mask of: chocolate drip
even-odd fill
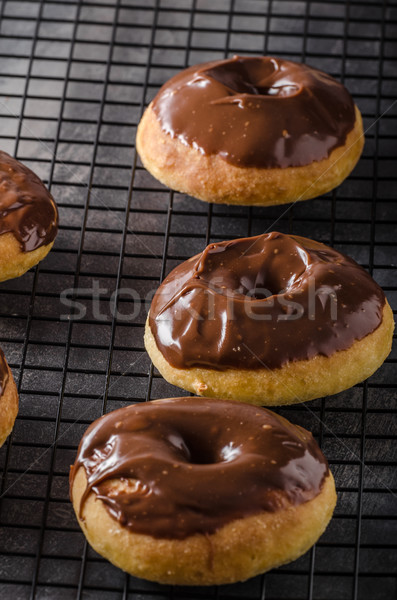
[[[266,409],[226,401],[189,398],[178,398],[129,406],[112,412],[94,422],[87,431],[80,444],[75,463],[71,470],[71,487],[79,467],[84,467],[88,482],[80,506],[80,519],[82,514],[84,503],[91,491],[101,500],[111,516],[133,532],[148,534],[157,538],[183,539],[196,533],[210,534],[231,521],[265,511],[274,512],[292,504],[299,505],[317,496],[328,473],[327,462],[310,433]]]
[[[310,359],[317,355],[330,356],[337,351],[350,348],[354,342],[373,332],[381,323],[385,300],[384,293],[367,272],[351,259],[324,245],[305,238],[273,232],[268,234],[209,245],[201,254],[179,265],[166,278],[154,296],[149,315],[149,325],[158,347],[169,363],[176,368],[204,367],[214,369],[236,368],[240,369],[277,368],[291,361]]]
[[[193,66],[176,75],[163,86],[153,101],[152,107],[160,122],[162,129],[173,137],[207,155],[218,154],[229,163],[242,167],[284,168],[302,166],[328,158],[331,152],[345,143],[347,134],[353,129],[355,122],[355,109],[353,100],[345,87],[330,76],[316,69],[289,61],[270,57],[235,57],[231,59],[209,62]]]
[[[0,349],[0,395],[1,397],[4,393],[9,379],[9,371],[7,362],[4,355],[3,351]]]
[[[4,152],[0,151],[0,234],[12,233],[20,244],[22,251],[29,252],[50,243],[55,239],[58,228],[58,212],[53,198],[40,179],[28,168]]]

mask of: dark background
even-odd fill
[[[20,278],[0,285],[0,340],[20,388],[20,413],[12,436],[0,452],[0,466],[3,470],[0,506],[0,597],[8,600],[81,598],[98,600],[243,599],[389,600],[396,597],[397,529],[397,418],[395,352],[366,383],[333,397],[278,411],[314,432],[329,459],[339,493],[334,519],[316,547],[294,563],[239,585],[196,589],[163,587],[126,576],[87,547],[68,500],[68,471],[81,436],[88,424],[102,413],[135,401],[182,394],[152,371],[142,340],[146,309],[144,299],[174,265],[203,249],[207,243],[276,229],[314,238],[347,253],[364,266],[383,287],[392,306],[396,310],[395,248],[397,223],[394,140],[397,129],[395,50],[392,45],[397,33],[397,4],[377,1],[325,2],[240,0],[78,1],[2,0],[0,11],[0,146],[33,168],[49,185],[60,209],[61,225],[54,249],[41,266]],[[346,84],[362,112],[367,133],[364,154],[353,174],[332,194],[290,207],[254,208],[211,206],[164,188],[141,167],[134,150],[135,130],[143,108],[163,82],[185,65],[235,54],[272,54],[305,62],[330,73]],[[87,310],[82,320],[69,319],[73,311],[59,300],[61,291],[78,287],[77,297]],[[137,312],[128,291],[119,297],[117,316],[111,309],[116,289],[132,288],[140,299]],[[102,287],[99,317],[92,289]]]

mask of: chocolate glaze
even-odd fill
[[[2,396],[3,395],[9,379],[9,371],[7,362],[4,355],[3,351],[0,348],[0,396]]]
[[[47,245],[55,239],[58,228],[58,212],[54,200],[40,179],[28,168],[4,152],[0,151],[0,234],[11,233],[15,236],[24,252],[30,252],[41,246]]]
[[[209,245],[202,253],[176,267],[163,282],[154,296],[149,315],[149,325],[158,347],[168,362],[176,368],[204,367],[214,369],[236,368],[241,369],[278,368],[291,361],[310,359],[317,355],[330,356],[337,351],[350,348],[354,342],[374,331],[381,323],[385,298],[382,290],[364,269],[351,259],[331,248],[306,238],[273,232],[268,234]]]
[[[71,488],[79,466],[84,468],[88,483],[80,504],[81,519],[85,500],[92,491],[101,499],[110,515],[131,531],[150,535],[159,538],[183,539],[195,533],[210,534],[233,520],[266,511],[274,512],[291,504],[298,505],[317,496],[328,473],[327,462],[310,433],[268,410],[228,401],[187,398],[176,398],[129,406],[110,413],[94,422],[87,431],[80,444],[75,464],[71,469]],[[115,479],[120,480],[121,490],[115,486]]]
[[[162,87],[151,104],[164,132],[207,155],[218,154],[229,163],[242,167],[284,168],[302,166],[328,158],[333,149],[344,145],[348,133],[353,129],[355,122],[355,109],[353,100],[345,87],[330,76],[309,66],[271,57],[235,57],[230,59],[199,64],[184,70],[172,78]]]

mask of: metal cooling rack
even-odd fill
[[[242,584],[217,588],[173,588],[152,584],[125,575],[87,547],[68,501],[68,473],[79,439],[89,423],[103,412],[137,401],[182,394],[154,372],[143,349],[142,333],[150,294],[170,268],[200,250],[209,242],[276,229],[315,238],[346,252],[368,269],[383,287],[393,308],[397,308],[395,268],[396,223],[394,141],[397,127],[394,42],[397,31],[397,4],[368,1],[211,0],[2,0],[0,11],[0,146],[30,166],[47,182],[60,207],[61,228],[53,251],[38,269],[0,286],[0,339],[19,386],[21,410],[12,436],[0,452],[3,473],[0,506],[0,597],[6,600],[91,598],[100,600],[233,599],[387,600],[397,597],[397,527],[397,418],[395,354],[365,383],[334,397],[280,410],[285,416],[315,432],[335,473],[339,499],[335,515],[319,544],[298,561]],[[367,131],[365,152],[356,170],[333,194],[295,206],[261,209],[208,205],[163,188],[141,166],[134,152],[135,129],[143,109],[163,82],[186,65],[235,54],[270,54],[309,62],[344,81],[361,109]]]

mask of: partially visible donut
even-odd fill
[[[12,373],[5,358],[3,351],[0,348],[0,446],[2,446],[10,433],[11,433],[18,411],[18,397],[17,388],[14,381]]]
[[[157,179],[171,188],[209,202],[255,205],[279,204],[316,197],[338,186],[350,173],[360,157],[365,142],[360,112],[346,88],[329,75],[306,65],[271,57],[236,57],[195,65],[181,72],[165,83],[145,112],[137,130],[136,146],[143,164]]]
[[[51,195],[37,175],[21,163],[4,152],[0,151],[0,281],[18,277],[42,260],[48,253],[52,247],[58,230],[58,213],[56,205]]]
[[[175,398],[129,406],[107,414],[93,423],[83,437],[70,476],[71,497],[80,526],[93,548],[113,563],[133,575],[161,583],[191,585],[223,584],[243,580],[295,559],[307,551],[324,531],[332,515],[336,500],[335,485],[326,460],[310,433],[268,410],[228,401],[191,398]]]
[[[145,330],[145,346],[154,364],[168,382],[200,395],[227,398],[265,405],[295,403],[337,393],[369,377],[383,362],[390,352],[394,325],[393,314],[382,290],[366,271],[351,259],[332,248],[306,238],[273,232],[255,237],[211,244],[200,254],[177,266],[162,283],[153,299]]]

